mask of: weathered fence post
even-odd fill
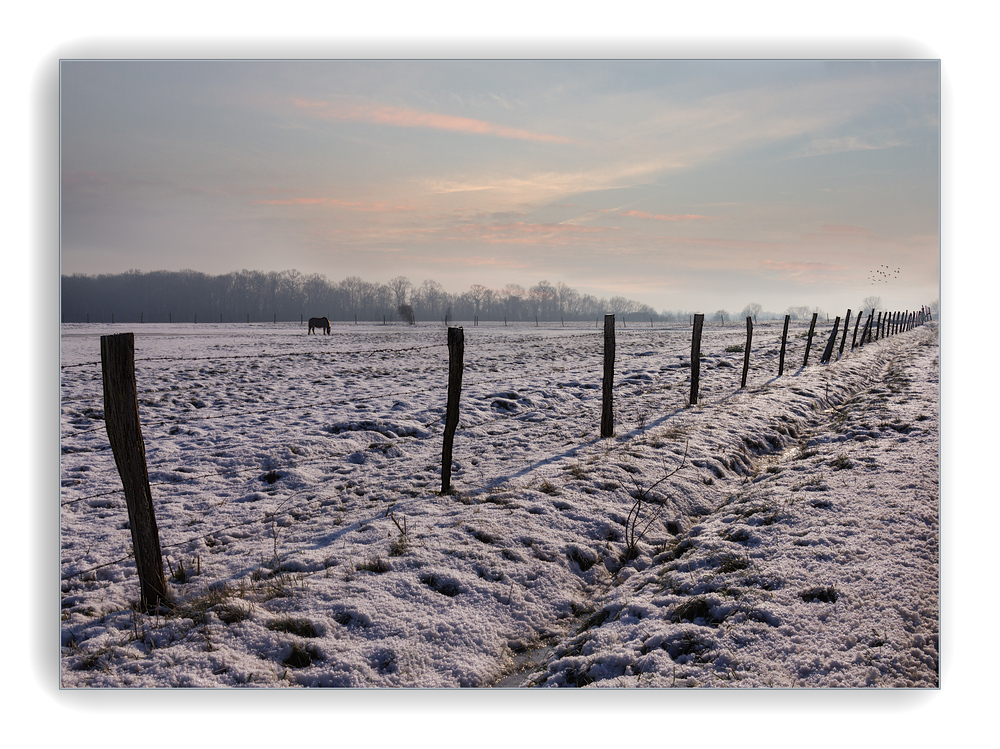
[[[613,437],[614,432],[613,407],[613,386],[615,351],[615,315],[605,315],[604,332],[604,363],[602,397],[601,438]]]
[[[875,319],[875,313],[873,309],[869,314],[861,339],[861,345],[871,342],[872,329]]]
[[[803,364],[803,367],[807,366],[812,340],[814,335],[815,327],[817,321],[818,313],[813,313],[809,330],[808,335]]]
[[[704,318],[704,314],[695,314],[693,317],[693,325],[691,355],[691,380],[690,405],[696,405],[698,401],[698,394],[700,374],[700,345]]]
[[[746,383],[748,371],[750,355],[753,326],[752,319],[749,315],[746,319],[747,335],[744,356],[744,361],[741,384],[741,389],[746,387]]]
[[[839,349],[838,358],[842,357],[844,350],[852,311],[849,308],[845,319],[843,335],[841,341]]]
[[[778,375],[779,377],[783,375],[784,364],[786,348],[786,341],[790,318],[790,314],[785,314],[784,323],[781,341],[781,345],[779,359],[779,370]]]
[[[451,479],[452,457],[454,436],[459,420],[459,409],[463,370],[464,354],[464,330],[460,327],[449,327],[447,335],[447,341],[449,353],[449,376],[446,417],[442,458],[442,494],[447,494],[451,492]]]
[[[134,335],[129,332],[101,337],[101,354],[104,398],[105,426],[124,489],[137,572],[140,584],[140,606],[146,610],[155,608],[167,598],[161,551],[148,477],[144,445],[139,418],[134,363]]]
[[[834,323],[834,327],[827,344],[821,359],[821,363],[828,363],[832,357],[833,350],[836,343],[836,338],[839,331],[840,317],[837,316]]]
[[[863,313],[859,313],[858,318],[857,316],[854,332],[852,338],[852,351],[857,345],[857,335],[860,323],[861,323]]]

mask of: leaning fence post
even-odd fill
[[[140,606],[147,611],[167,601],[166,583],[163,571],[162,557],[148,477],[144,445],[139,418],[134,363],[134,335],[129,333],[101,336],[101,354],[106,430],[123,486],[126,501],[136,566],[140,584]]]
[[[852,312],[849,308],[845,319],[843,335],[841,341],[839,349],[838,358],[842,357],[843,355],[847,335]]]
[[[693,317],[693,327],[691,353],[691,380],[690,405],[696,405],[698,401],[698,395],[700,372],[700,345],[704,318],[704,314],[695,314]]]
[[[835,320],[834,327],[829,339],[823,355],[821,359],[821,363],[828,363],[832,357],[833,350],[836,342],[836,338],[839,331],[840,318],[838,315]]]
[[[454,436],[459,420],[459,408],[462,380],[464,356],[464,330],[460,327],[448,327],[447,341],[449,353],[449,376],[446,417],[442,458],[442,494],[447,494],[451,492],[451,479],[452,457]]]
[[[807,366],[808,359],[810,351],[812,339],[813,339],[818,313],[813,313],[809,330],[808,335],[803,364],[803,367]]]
[[[779,370],[778,375],[779,377],[783,375],[784,364],[786,348],[786,341],[790,318],[790,314],[786,314],[784,319],[783,334],[782,332],[781,345],[779,359]]]
[[[604,320],[604,363],[602,396],[601,438],[613,437],[614,432],[613,407],[613,386],[615,351],[615,315],[606,313]]]
[[[750,355],[753,328],[752,319],[749,315],[746,319],[747,335],[744,356],[744,361],[741,384],[741,389],[746,387],[746,383],[748,371]]]

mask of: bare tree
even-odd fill
[[[757,316],[762,310],[762,305],[756,302],[752,302],[745,306],[740,315],[741,318],[752,317],[755,324],[757,323]]]
[[[718,318],[720,322],[720,324],[724,326],[726,322],[726,318],[731,316],[725,309],[720,309],[715,312],[714,316]]]
[[[880,308],[882,303],[880,296],[876,296],[872,295],[865,298],[863,302],[863,310],[869,314],[873,314]]]
[[[397,308],[407,303],[407,295],[412,285],[408,278],[401,276],[397,276],[389,281],[388,285],[394,296],[395,304]]]

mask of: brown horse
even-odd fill
[[[331,326],[327,317],[316,318],[314,317],[309,319],[307,334],[312,334],[315,329],[323,329],[328,336],[330,334]]]

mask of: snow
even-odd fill
[[[702,337],[700,404],[689,407],[690,327],[617,327],[614,438],[600,439],[603,331],[588,326],[522,327],[465,324],[465,370],[452,476],[455,495],[438,494],[448,359],[444,326],[338,325],[329,336],[308,336],[300,325],[63,325],[61,343],[61,683],[63,687],[514,687],[937,687],[939,667],[938,327],[933,323],[862,347],[820,365],[825,335],[819,330],[804,369],[805,324],[792,324],[784,376],[776,377],[781,324],[756,325],[747,388],[739,388],[744,354],[724,350],[746,340],[742,326],[707,326]],[[139,405],[159,533],[175,610],[145,614],[133,609],[138,592],[124,497],[102,422],[100,334],[135,332]],[[642,496],[635,559],[623,557],[635,497]]]

